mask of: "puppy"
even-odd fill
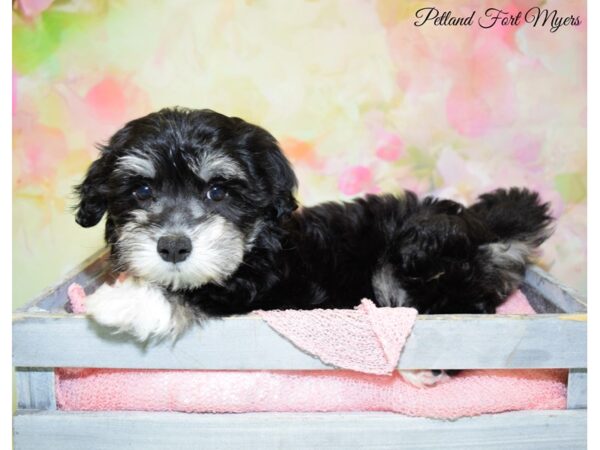
[[[371,195],[344,203],[327,203],[298,210],[294,197],[297,179],[273,136],[262,128],[210,110],[164,109],[128,123],[108,141],[76,190],[80,198],[75,218],[82,227],[94,226],[107,214],[105,234],[114,272],[127,272],[129,278],[100,288],[88,299],[88,313],[99,323],[130,333],[142,341],[181,334],[191,323],[207,317],[241,314],[258,309],[354,308],[365,296],[381,306],[409,306],[425,314],[462,313],[491,313],[521,283],[527,263],[536,248],[549,236],[551,220],[548,204],[541,203],[537,194],[524,189],[499,190],[481,196],[478,202],[468,208],[456,202],[427,197],[421,200],[408,190],[400,195]],[[413,384],[433,384],[445,375],[439,371],[422,371],[405,375]]]

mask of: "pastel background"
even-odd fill
[[[307,205],[330,199],[345,199],[368,192],[396,191],[405,188],[471,202],[480,193],[501,186],[520,185],[536,189],[549,201],[558,220],[555,234],[543,248],[541,263],[562,281],[585,292],[586,278],[586,1],[481,1],[427,2],[384,0],[303,1],[299,0],[196,1],[88,0],[20,0],[13,5],[13,222],[14,306],[24,303],[102,245],[102,227],[84,230],[76,226],[69,208],[74,204],[71,191],[97,153],[94,144],[104,141],[126,121],[171,104],[212,109],[260,124],[277,136],[300,178],[299,198]],[[435,4],[463,15],[492,6],[515,12],[539,4],[565,15],[579,15],[584,23],[552,33],[545,27],[414,27],[415,10]]]

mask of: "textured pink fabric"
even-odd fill
[[[85,299],[86,295],[84,289],[80,285],[76,283],[72,283],[68,288],[67,293],[70,303],[73,314],[84,314],[86,311],[85,303]]]
[[[496,314],[535,314],[535,312],[529,303],[525,295],[519,290],[510,295],[503,304],[497,307]]]
[[[397,366],[401,351],[416,319],[417,311],[413,308],[378,308],[369,299],[363,299],[360,305],[353,309],[324,310],[318,309],[307,311],[286,310],[282,311],[257,311],[258,315],[262,318],[273,328],[301,349],[318,357],[325,363],[336,367],[374,374],[390,374]]]
[[[58,408],[64,410],[133,410],[199,412],[242,412],[391,411],[408,415],[448,419],[498,412],[531,409],[564,409],[566,405],[566,370],[470,370],[434,387],[418,388],[406,383],[396,371],[390,376],[374,375],[347,370],[315,371],[202,371],[178,370],[85,369],[56,368],[56,392]],[[372,341],[382,349],[376,364],[389,364],[406,338],[406,334],[397,335],[385,317],[382,327],[368,322],[381,320],[380,313],[386,313],[395,309],[377,308],[370,302],[363,301],[357,309],[338,315],[314,313],[323,326],[349,321],[363,330],[355,336],[364,338],[370,329]],[[280,332],[288,333],[296,314],[305,315],[311,311],[303,311],[287,315],[280,312],[258,313]],[[504,313],[534,313],[524,295],[518,291],[497,311]],[[308,346],[316,346],[318,342],[306,333],[293,332],[295,338]],[[74,303],[84,305],[83,289],[69,288],[69,294]],[[410,316],[399,315],[400,320],[409,322]],[[305,327],[314,334],[321,328]],[[329,350],[320,358],[333,357]],[[305,318],[299,317],[298,322],[305,325]]]
[[[397,372],[391,376],[378,376],[343,370],[325,371],[185,371],[98,369],[57,369],[56,395],[59,409],[92,411],[103,410],[127,410],[205,412],[245,412],[390,411],[408,415],[450,419],[487,413],[529,409],[564,409],[566,405],[565,372],[558,370],[523,371],[475,370],[462,373],[448,382],[429,388],[417,388],[405,382]]]

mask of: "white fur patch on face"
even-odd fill
[[[134,151],[120,158],[119,158],[116,164],[117,170],[128,172],[148,178],[154,178],[156,171],[152,161],[142,151]]]
[[[176,336],[185,330],[194,320],[193,313],[181,305],[169,302],[165,297],[161,289],[148,283],[141,282],[132,278],[128,278],[123,281],[118,281],[113,285],[104,284],[86,299],[87,314],[101,325],[114,328],[119,332],[125,332],[130,334],[140,341],[146,341],[151,338],[161,339],[170,336]]]
[[[123,227],[117,244],[124,268],[136,276],[176,290],[183,288],[196,288],[208,283],[220,284],[236,270],[243,260],[244,248],[244,237],[237,227],[221,216],[215,214],[191,230],[165,230],[141,227],[131,223]],[[163,260],[157,252],[157,241],[163,235],[180,233],[189,237],[192,242],[192,250],[188,258],[175,264]]]
[[[393,273],[393,267],[389,264],[385,264],[375,271],[372,277],[372,285],[378,305],[384,307],[398,307],[403,305],[407,299],[407,293],[401,286],[399,282]]]
[[[246,179],[245,173],[236,161],[225,155],[217,153],[205,153],[197,160],[189,162],[191,170],[198,176],[204,180],[207,181],[217,176],[228,178]]]

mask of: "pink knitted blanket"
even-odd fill
[[[256,313],[272,327],[302,350],[320,358],[324,363],[341,368],[372,374],[391,374],[397,366],[401,352],[417,318],[417,311],[413,308],[378,308],[369,299],[363,299],[360,305],[353,309],[324,310],[320,309],[305,311],[292,310],[274,311],[257,311]]]
[[[257,313],[272,327],[302,349],[318,356],[326,363],[353,370],[303,371],[196,371],[186,370],[56,369],[56,391],[58,408],[65,410],[133,410],[199,412],[250,412],[273,411],[279,412],[348,411],[391,411],[409,415],[448,419],[497,412],[530,409],[564,409],[566,405],[566,372],[562,370],[468,370],[446,382],[429,388],[417,388],[405,382],[394,369],[416,317],[416,311],[408,308],[378,308],[366,300],[353,310],[275,311]],[[534,313],[524,295],[519,292],[512,295],[497,313]],[[74,312],[84,312],[84,292],[74,284],[69,291]],[[347,349],[356,346],[356,352]]]

